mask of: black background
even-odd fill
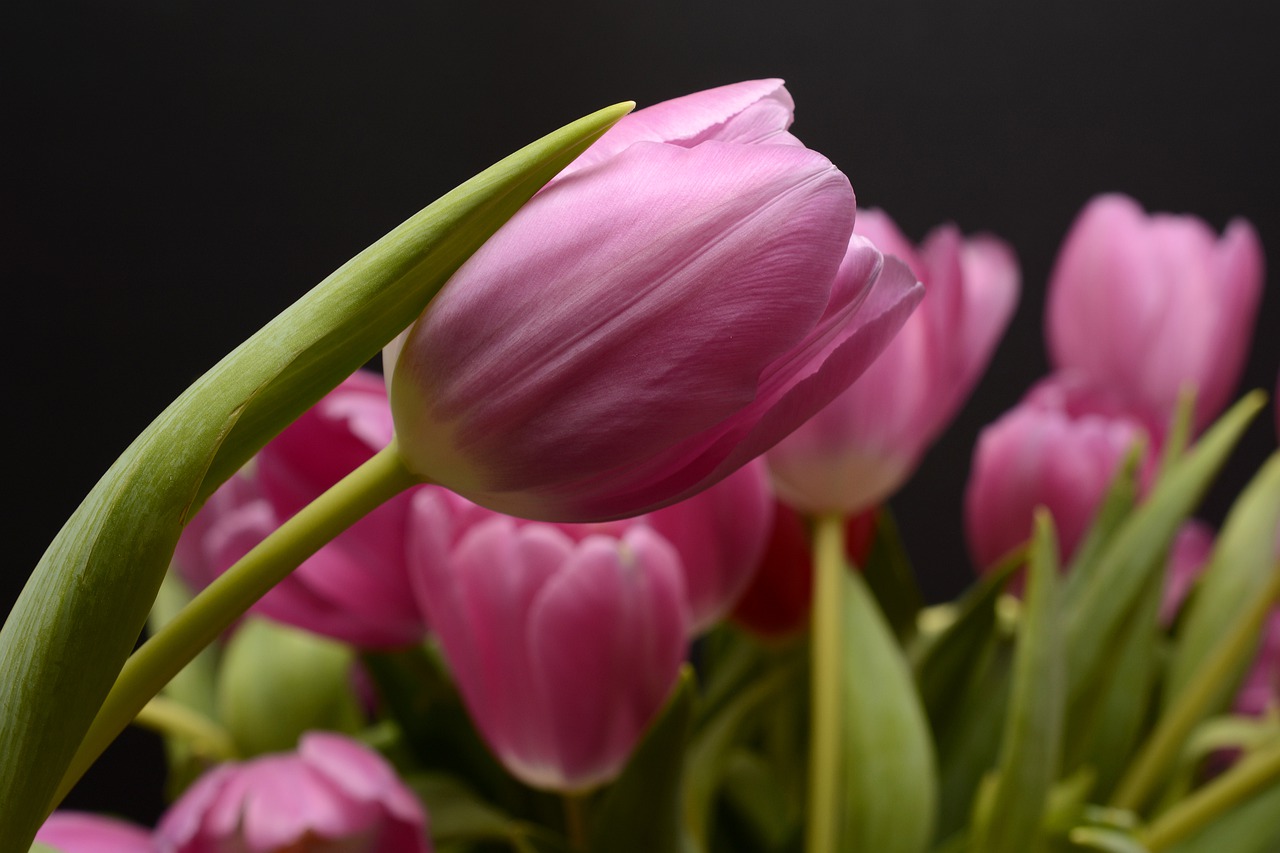
[[[960,501],[974,437],[1047,369],[1040,334],[1044,287],[1058,244],[1077,211],[1096,192],[1131,193],[1150,209],[1195,212],[1220,229],[1233,214],[1255,222],[1274,266],[1280,258],[1280,171],[1275,164],[1280,113],[1274,29],[1265,3],[1075,2],[791,2],[687,2],[514,4],[409,2],[119,0],[113,3],[29,4],[8,11],[4,35],[4,180],[0,208],[8,318],[7,567],[0,592],[6,607],[58,527],[119,452],[175,396],[218,358],[342,262],[436,196],[528,141],[600,106],[630,98],[644,104],[745,78],[784,76],[798,104],[794,133],[847,171],[863,206],[883,206],[913,240],[946,219],[1008,239],[1023,262],[1024,288],[1019,311],[986,377],[956,424],[927,457],[917,478],[892,502],[932,597],[957,592],[971,577],[961,530]],[[72,803],[152,819],[159,807],[155,743],[136,733],[92,775]],[[1280,361],[1280,294],[1267,292],[1243,387],[1273,387]],[[1255,424],[1205,510],[1213,520],[1275,444],[1273,420]]]

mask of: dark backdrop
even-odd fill
[[[918,476],[893,502],[931,596],[951,595],[968,581],[959,503],[974,437],[1046,370],[1040,331],[1044,286],[1058,243],[1081,204],[1101,190],[1130,192],[1151,209],[1195,212],[1219,228],[1236,213],[1253,220],[1274,263],[1280,256],[1276,34],[1264,3],[1076,2],[793,2],[787,5],[746,0],[508,4],[416,2],[118,0],[112,3],[30,4],[8,11],[3,50],[5,108],[2,209],[9,324],[4,340],[10,372],[6,539],[13,547],[0,588],[6,608],[50,538],[96,479],[157,412],[224,353],[353,254],[444,191],[512,150],[578,115],[624,98],[646,103],[745,78],[784,76],[798,103],[795,133],[849,173],[861,204],[884,207],[914,240],[943,220],[1001,235],[1017,249],[1025,276],[1021,306],[990,370],[955,426],[927,457]],[[158,807],[154,742],[135,734],[73,801],[149,819]],[[1243,387],[1274,387],[1280,354],[1275,334],[1280,296],[1268,291]],[[1255,426],[1206,510],[1212,520],[1276,443],[1270,418]],[[119,781],[131,773],[151,780],[138,794]]]

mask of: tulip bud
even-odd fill
[[[376,374],[357,372],[268,444],[249,467],[222,486],[191,521],[179,542],[174,561],[182,575],[196,588],[204,587],[265,538],[282,523],[391,441],[393,428],[384,382]],[[405,562],[406,527],[411,494],[396,497],[361,520],[307,560],[254,606],[254,611],[292,625],[362,647],[377,648],[406,646],[421,639],[426,629],[413,602]]]
[[[1204,427],[1226,405],[1243,368],[1262,290],[1263,258],[1259,237],[1247,220],[1234,219],[1219,238],[1206,223],[1192,216],[1147,215],[1135,201],[1122,195],[1103,195],[1092,200],[1080,214],[1063,245],[1050,280],[1045,329],[1054,366],[1078,372],[1094,384],[1110,388],[1155,421],[1166,422],[1173,416],[1180,391],[1188,385],[1196,390],[1195,426]]]
[[[855,202],[846,177],[788,133],[791,101],[779,81],[753,81],[689,96],[626,116],[565,175],[547,185],[456,272],[419,320],[384,354],[400,452],[409,469],[490,508],[526,518],[580,522],[607,520],[649,511],[694,495],[765,451],[847,387],[884,347],[920,297],[913,276],[861,239],[850,242]]]
[[[321,849],[338,853],[369,853],[376,851],[427,853],[432,849],[426,830],[427,818],[419,802],[381,756],[350,739],[330,733],[314,732],[302,736],[296,753],[266,755],[246,762],[220,765],[196,781],[162,818],[154,835],[159,848],[170,853],[201,853],[214,850],[281,851]]]
[[[267,620],[252,617],[246,620],[229,640],[218,670],[218,717],[233,736],[241,756],[291,749],[303,732],[312,729],[338,730],[354,733],[363,724],[363,715],[353,688],[355,659],[352,649],[332,640]]]
[[[97,815],[70,811],[57,811],[49,817],[36,835],[36,842],[54,848],[61,853],[151,853],[156,850],[149,832],[141,827],[119,820]]]
[[[945,428],[978,380],[1012,314],[1018,297],[1019,271],[1013,252],[1001,241],[986,236],[964,239],[953,225],[933,230],[917,253],[885,213],[871,210],[859,212],[855,232],[869,238],[879,249],[904,261],[926,289],[922,302],[878,358],[853,385],[766,454],[781,499],[802,511],[854,513],[882,503],[910,478],[929,445]]]
[[[513,775],[538,788],[579,792],[611,780],[621,771],[636,743],[672,689],[684,656],[688,621],[678,559],[672,547],[644,525],[633,526],[619,539],[593,534],[578,543],[556,526],[495,517],[468,528],[452,548],[447,520],[433,515],[415,529],[414,577],[421,604],[428,615],[467,707],[485,741]]]
[[[1196,581],[1206,566],[1214,546],[1214,532],[1206,525],[1194,519],[1184,524],[1175,536],[1166,561],[1166,574],[1159,619],[1166,626],[1171,626]]]
[[[641,519],[673,545],[679,555],[694,634],[705,632],[727,614],[747,587],[760,563],[772,523],[774,504],[766,467],[762,460],[755,460],[709,489],[693,497],[645,516]]]
[[[1150,433],[1141,422],[1106,404],[1106,399],[1072,383],[1069,377],[1052,377],[1035,388],[1020,404],[983,430],[975,449],[965,496],[966,527],[972,555],[978,568],[986,569],[1031,535],[1034,508],[1044,505],[1053,515],[1062,560],[1067,560],[1086,531],[1126,453],[1135,442],[1147,439]]]

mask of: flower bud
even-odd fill
[[[417,322],[384,354],[400,452],[409,469],[494,510],[539,520],[589,522],[640,514],[694,495],[765,451],[847,387],[879,353],[920,297],[913,275],[861,239],[851,241],[855,202],[848,181],[826,158],[799,145],[786,130],[791,120],[791,99],[777,80],[748,82],[689,96],[626,116],[565,174],[547,185],[455,273]]]
[[[429,617],[465,703],[483,738],[511,773],[536,788],[579,792],[609,781],[621,771],[636,743],[671,691],[684,657],[688,621],[678,559],[672,547],[644,525],[633,526],[620,539],[596,534],[577,542],[557,526],[495,517],[468,528],[453,547],[447,522],[415,527],[414,577],[421,604]]]
[[[965,239],[953,225],[933,230],[917,252],[883,211],[859,211],[855,232],[869,238],[880,250],[903,260],[926,289],[923,300],[888,346],[855,383],[766,454],[781,499],[804,512],[858,512],[882,503],[907,481],[930,444],[949,423],[981,375],[1016,305],[1020,275],[1014,253],[1002,242],[986,235]]]
[[[1264,254],[1254,228],[1242,218],[1231,221],[1220,238],[1198,217],[1163,214],[1147,215],[1134,200],[1122,195],[1102,195],[1088,203],[1067,235],[1051,277],[1046,312],[1046,335],[1055,367],[1079,372],[1095,385],[1112,389],[1133,407],[1145,410],[1147,417],[1165,424],[1173,415],[1182,388],[1196,389],[1195,426],[1202,428],[1223,409],[1241,375],[1262,291]]]
[[[196,781],[163,816],[154,834],[159,849],[173,853],[202,853],[213,850],[241,850],[265,853],[315,849],[335,853],[379,853],[385,851],[428,853],[432,848],[427,835],[427,818],[419,802],[381,756],[352,740],[332,733],[312,732],[302,737],[296,753],[266,755],[246,762],[219,765]]]

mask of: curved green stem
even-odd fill
[[[1227,772],[1194,793],[1154,821],[1146,831],[1143,838],[1146,849],[1154,853],[1165,850],[1192,836],[1227,812],[1280,781],[1280,743],[1275,743],[1243,759]]]
[[[422,480],[405,469],[393,442],[283,524],[199,594],[187,607],[129,658],[79,748],[49,808],[55,808],[98,756],[163,686],[250,607],[310,555],[378,506]]]
[[[844,618],[843,573],[845,569],[844,520],[839,514],[824,514],[816,519],[814,535],[814,581],[811,633],[811,727],[809,757],[809,778],[806,850],[810,853],[830,853],[839,849],[841,771],[840,727],[843,699],[840,689],[841,635]]]
[[[1191,731],[1202,719],[1216,698],[1220,696],[1227,682],[1257,646],[1258,636],[1274,602],[1280,597],[1280,563],[1278,563],[1265,590],[1227,630],[1225,635],[1157,725],[1118,786],[1111,805],[1117,808],[1137,812],[1142,808],[1160,783],[1166,779],[1168,769],[1174,765]]]

